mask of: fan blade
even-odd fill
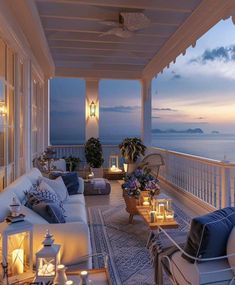
[[[115,21],[99,21],[99,24],[102,24],[107,26],[118,27],[119,25],[119,23]]]
[[[130,31],[136,31],[145,28],[149,26],[151,22],[150,21],[143,13],[129,12],[122,12],[120,13],[124,20],[124,26]]]
[[[100,36],[114,35],[119,37],[122,38],[131,38],[129,37],[133,36],[133,32],[130,31],[126,29],[120,28],[115,28],[108,30],[108,31],[101,34]]]

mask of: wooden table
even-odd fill
[[[139,214],[143,219],[145,223],[146,223],[150,230],[150,232],[146,246],[148,249],[151,239],[152,235],[158,235],[161,228],[166,229],[174,229],[179,227],[179,225],[175,218],[171,220],[157,220],[153,223],[150,222],[150,216],[149,211],[150,213],[150,207],[148,206],[136,206],[137,210]]]

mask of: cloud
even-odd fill
[[[153,111],[164,111],[177,112],[178,110],[170,108],[152,108]]]
[[[194,119],[201,120],[206,119],[203,117],[198,117]]]
[[[102,112],[108,112],[125,113],[129,113],[139,109],[141,107],[137,106],[104,106],[106,107],[101,107],[100,110]]]
[[[178,80],[182,78],[182,76],[178,74],[176,74],[170,79],[173,80]]]
[[[162,117],[156,116],[152,116],[152,119],[160,119]]]
[[[226,62],[235,61],[235,45],[230,45],[232,46],[225,46],[227,47],[222,46],[214,48],[215,49],[207,49],[198,57],[194,58],[189,61],[189,63],[195,62],[203,64],[205,64],[208,62],[219,61]]]

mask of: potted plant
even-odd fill
[[[91,167],[93,174],[94,172],[94,177],[103,177],[103,170],[102,166],[104,161],[102,151],[102,146],[98,138],[91,137],[86,143],[85,146],[85,154],[86,160],[89,165]]]
[[[127,171],[129,173],[130,173],[134,171],[136,167],[136,163],[138,159],[141,155],[144,156],[146,148],[146,147],[142,142],[140,138],[135,137],[133,138],[125,138],[121,144],[120,143],[119,147],[122,157],[126,160],[124,161],[128,164]]]
[[[127,174],[124,178],[124,182],[122,185],[123,193],[123,197],[125,201],[126,205],[126,210],[129,214],[129,223],[132,223],[134,215],[137,215],[138,213],[136,206],[142,203],[143,197],[148,196],[152,199],[154,195],[158,195],[160,193],[159,180],[152,175],[150,174],[150,170],[146,168],[138,168],[131,174]]]
[[[70,156],[68,157],[63,157],[63,158],[66,162],[66,170],[70,172],[72,172],[76,170],[78,170],[80,161],[81,161],[79,157],[76,157]]]

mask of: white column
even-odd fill
[[[26,172],[30,170],[32,165],[32,161],[31,140],[31,94],[32,87],[31,80],[31,61],[28,59],[25,63],[24,77],[25,95],[25,122],[24,126],[25,130],[25,147],[24,151],[26,164]]]
[[[142,79],[141,82],[142,86],[141,99],[141,135],[143,143],[147,146],[151,146],[151,139],[152,119],[152,113],[151,94],[151,84],[152,80],[144,79]]]
[[[20,173],[20,103],[19,84],[19,77],[20,73],[19,66],[20,64],[18,55],[16,53],[15,58],[15,148],[15,178],[19,177]]]
[[[50,92],[50,83],[47,77],[44,81],[43,100],[42,108],[43,112],[43,129],[42,127],[43,133],[43,150],[45,150],[48,146],[50,144],[49,137],[49,126],[50,122],[49,118],[50,118],[49,114],[50,110],[49,108]]]
[[[99,80],[95,79],[86,79],[86,115],[85,113],[86,119],[86,125],[85,134],[86,140],[87,140],[92,137],[98,138],[99,136]],[[91,102],[94,102],[96,106],[96,116],[94,117],[90,117],[90,106]]]

